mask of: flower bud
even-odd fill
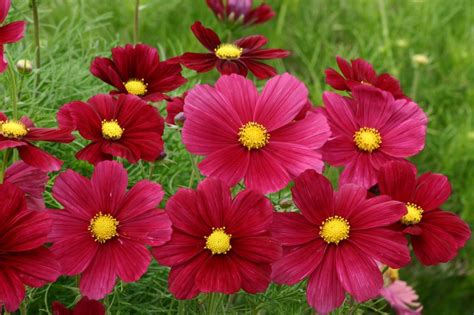
[[[293,203],[291,199],[289,198],[285,198],[287,199],[282,199],[279,203],[279,204],[282,209],[286,209],[292,206]]]
[[[174,119],[176,125],[179,126],[183,126],[185,119],[184,112],[181,112],[177,114]]]
[[[32,65],[31,61],[26,59],[22,59],[17,61],[16,66],[17,70],[21,73],[26,74],[31,73],[33,68]]]
[[[412,62],[416,65],[425,65],[429,63],[430,62],[429,57],[423,54],[416,54],[412,56]]]

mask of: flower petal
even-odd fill
[[[203,262],[196,275],[195,282],[200,291],[208,293],[213,292],[217,292],[227,294],[231,294],[235,293],[240,289],[241,281],[239,270],[237,264],[233,262],[233,259],[227,255],[209,255],[206,261]]]
[[[378,183],[381,194],[389,195],[393,199],[406,203],[407,202],[413,202],[413,198],[415,190],[416,180],[416,169],[414,169],[410,163],[402,161],[387,162],[379,171]]]
[[[18,151],[21,159],[26,163],[32,166],[48,172],[53,171],[58,171],[63,163],[63,162],[55,157],[44,151],[30,144],[18,147]]]
[[[451,186],[447,177],[441,174],[437,174],[429,172],[422,175],[417,179],[416,184],[416,189],[414,194],[414,198],[413,202],[424,210],[427,211],[438,208],[448,199],[451,194]]]
[[[100,248],[100,252],[96,253],[95,257],[86,270],[82,273],[79,286],[81,294],[91,299],[98,300],[103,298],[112,291],[116,281],[116,263],[114,259],[112,259],[113,255],[113,247],[106,244]]]
[[[117,216],[119,208],[118,207],[124,198],[128,182],[128,177],[127,172],[120,163],[113,161],[105,161],[97,164],[91,179],[91,192],[96,198],[96,204],[95,204],[97,211],[102,211],[105,213],[110,213],[115,216]]]

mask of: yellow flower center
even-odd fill
[[[0,134],[5,137],[8,138],[18,138],[26,136],[29,130],[22,122],[14,120],[9,120],[5,121],[0,121]]]
[[[234,44],[224,43],[225,44],[221,44],[216,48],[214,49],[216,56],[220,59],[226,59],[224,60],[231,59],[236,59],[240,58],[243,51],[243,48],[241,48]]]
[[[102,244],[116,236],[118,236],[117,227],[119,225],[119,221],[109,214],[104,215],[100,211],[90,220],[90,224],[88,228],[96,242],[102,243]]]
[[[254,149],[259,149],[265,146],[269,141],[270,135],[264,126],[255,122],[248,122],[239,129],[240,130],[238,134],[239,136],[239,142],[249,150]]]
[[[355,132],[353,137],[356,145],[361,151],[371,152],[379,148],[382,142],[381,136],[378,130],[374,128],[362,127],[356,132]]]
[[[349,222],[345,219],[337,215],[329,217],[323,221],[321,227],[320,225],[320,230],[319,234],[323,240],[329,244],[334,242],[337,246],[340,241],[347,239],[349,236],[350,227]]]
[[[220,228],[212,228],[213,232],[209,236],[205,236],[206,242],[206,246],[203,248],[210,250],[214,256],[214,254],[225,254],[232,248],[230,244],[230,240],[233,235],[225,233],[225,227]]]
[[[416,224],[420,222],[422,218],[423,209],[417,205],[409,202],[407,204],[406,202],[407,213],[401,218],[401,222],[406,225],[411,225]]]
[[[137,95],[138,96],[142,96],[146,94],[147,92],[147,88],[148,84],[144,82],[144,79],[139,80],[135,79],[132,79],[125,83],[124,84],[126,89],[129,94]]]
[[[120,126],[117,121],[118,120],[112,119],[114,120],[108,120],[110,121],[104,120],[102,122],[102,134],[105,139],[112,140],[118,140],[122,137],[124,130]]]

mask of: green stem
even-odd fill
[[[27,315],[26,300],[20,305],[20,314],[23,315]]]
[[[0,184],[4,182],[3,181],[5,173],[10,157],[12,153],[12,149],[10,148],[4,152],[3,159],[3,161],[1,165],[0,172]]]
[[[139,23],[139,12],[140,0],[136,0],[135,8],[134,23],[134,28],[133,39],[135,45],[138,41]]]
[[[206,301],[206,315],[213,315],[221,313],[222,312],[218,312],[218,309],[222,307],[221,303],[223,298],[223,295],[219,293],[209,293],[207,298]]]
[[[417,90],[418,86],[419,78],[419,67],[416,65],[415,64],[414,71],[414,75],[412,84],[411,89],[410,97],[411,97],[414,99],[416,99]]]
[[[177,314],[180,315],[184,315],[185,313],[185,301],[183,300],[178,300],[178,310]]]
[[[392,53],[391,43],[389,35],[389,30],[385,4],[385,0],[379,0],[378,2],[380,17],[381,15],[382,32],[384,41],[384,45],[387,51],[388,56],[390,61],[390,65],[391,67],[390,72],[394,72],[396,71],[394,63],[393,52]]]
[[[196,163],[195,158],[193,155],[189,154],[192,166],[192,170],[190,178],[188,185],[189,188],[193,188],[192,187],[194,180],[195,176],[198,176],[199,178],[199,173],[200,173]]]
[[[35,65],[38,70],[36,73],[35,80],[35,87],[37,87],[40,80],[40,74],[39,70],[41,66],[40,44],[39,24],[39,20],[38,9],[37,0],[31,0],[32,9],[33,13],[34,31],[35,45]]]
[[[10,86],[12,109],[12,118],[17,120],[18,116],[18,110],[17,91],[16,80],[16,76],[12,67],[9,64],[8,68],[8,72],[10,81]]]

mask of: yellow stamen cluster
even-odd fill
[[[406,202],[407,213],[401,218],[401,222],[406,225],[411,225],[416,224],[420,222],[422,218],[423,209],[417,205],[409,202],[407,204]]]
[[[115,119],[111,120],[103,120],[102,123],[102,134],[105,139],[112,140],[118,140],[122,137],[124,130],[118,123],[119,122]]]
[[[119,224],[119,221],[109,214],[102,214],[102,212],[99,212],[90,220],[90,224],[88,228],[96,242],[102,243],[102,244],[116,236],[118,236],[117,228]]]
[[[374,128],[363,127],[354,133],[353,139],[356,145],[360,150],[367,152],[371,152],[379,148],[382,142],[382,138],[378,130]]]
[[[325,219],[320,226],[320,230],[319,234],[323,240],[329,244],[332,243],[338,245],[341,241],[349,238],[350,226],[348,221],[344,218],[336,215],[337,216],[332,216]]]
[[[259,149],[265,146],[269,141],[270,135],[264,126],[255,122],[248,122],[239,129],[239,142],[249,150],[254,149]]]
[[[148,90],[147,89],[148,83],[145,83],[143,78],[140,80],[136,79],[132,79],[128,81],[123,83],[128,93],[133,95],[142,96],[146,94]]]
[[[220,59],[228,60],[229,59],[238,59],[240,58],[243,51],[243,48],[241,48],[234,44],[224,43],[218,46],[218,47],[214,49],[216,56]]]
[[[29,130],[22,122],[15,120],[8,120],[6,121],[0,121],[0,134],[5,137],[8,138],[19,138],[23,137],[27,135]]]
[[[226,254],[232,247],[230,244],[230,240],[233,235],[225,233],[225,227],[220,228],[212,228],[212,232],[209,236],[205,236],[206,244],[204,248],[210,250],[214,256],[214,254]]]

